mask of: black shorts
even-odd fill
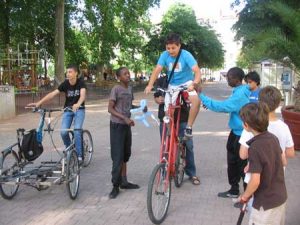
[[[132,135],[131,130],[131,126],[130,126],[126,124],[114,123],[110,121],[110,133],[111,153],[111,157],[113,161],[126,162],[128,162],[131,155]]]

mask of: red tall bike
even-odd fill
[[[159,224],[163,222],[167,214],[171,196],[171,180],[174,179],[175,185],[176,187],[180,187],[183,181],[185,164],[185,141],[179,137],[181,105],[185,103],[188,96],[186,91],[186,87],[180,87],[175,90],[168,90],[158,89],[162,91],[172,99],[172,95],[178,91],[179,93],[175,105],[169,104],[167,113],[163,119],[163,127],[159,163],[154,168],[149,180],[147,198],[147,207],[150,220],[155,224]]]

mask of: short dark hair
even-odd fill
[[[166,38],[165,44],[167,45],[168,44],[174,44],[178,45],[181,44],[181,39],[180,35],[179,35],[175,33],[170,33]]]
[[[69,64],[67,67],[67,69],[72,69],[79,74],[80,72],[78,66],[74,64]]]
[[[269,108],[269,109],[271,112],[276,110],[276,109],[280,104],[282,97],[281,92],[276,87],[272,86],[266,86],[260,90],[259,96],[259,100],[260,102],[264,102]]]
[[[231,76],[231,77],[240,81],[242,81],[244,79],[245,75],[244,71],[241,68],[237,67],[232,67],[234,68],[229,69],[227,73],[227,76]]]
[[[255,71],[252,71],[248,73],[245,77],[246,82],[248,82],[250,80],[254,81],[257,85],[260,85],[260,78],[259,74]]]
[[[118,78],[121,74],[121,72],[123,69],[127,69],[128,68],[123,66],[119,68],[116,70],[116,75]]]
[[[264,103],[258,102],[260,103],[249,103],[242,107],[240,111],[240,115],[243,122],[248,124],[249,127],[258,132],[262,132],[267,131],[268,126],[269,122],[269,110],[268,106]]]

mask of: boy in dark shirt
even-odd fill
[[[48,102],[61,92],[65,92],[65,102],[64,106],[65,110],[62,117],[61,134],[65,147],[68,147],[71,143],[68,129],[71,127],[73,120],[74,122],[74,130],[75,144],[79,162],[81,165],[82,161],[82,133],[81,131],[85,117],[85,103],[84,103],[86,96],[86,86],[83,80],[78,77],[79,71],[77,65],[69,65],[67,68],[67,78],[64,82],[60,84],[58,88],[46,95],[46,96],[36,103],[31,103],[26,106],[40,107],[44,103]]]
[[[251,174],[250,180],[244,193],[239,198],[239,202],[246,203],[254,194],[253,208],[251,212],[249,224],[261,225],[268,224],[284,224],[287,194],[284,177],[284,173],[281,155],[282,151],[278,140],[275,135],[272,134],[267,131],[268,123],[268,116],[269,108],[263,103],[249,103],[241,109],[240,115],[244,123],[244,128],[249,132],[253,133],[254,137],[246,143],[249,145],[249,171]]]
[[[112,178],[113,188],[109,196],[111,199],[116,198],[119,193],[119,188],[126,189],[137,189],[140,187],[136,184],[132,184],[127,181],[127,168],[126,163],[128,162],[131,155],[131,147],[132,139],[131,126],[135,125],[133,120],[130,119],[131,115],[130,110],[132,107],[133,95],[132,88],[129,86],[130,76],[129,70],[125,67],[120,67],[116,72],[117,78],[120,80],[120,84],[113,87],[110,94],[109,100],[108,111],[111,115],[110,122],[110,135],[111,153],[111,157],[113,162],[112,167]]]

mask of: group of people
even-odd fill
[[[151,92],[156,81],[156,86],[171,89],[175,89],[180,86],[185,86],[189,94],[190,105],[182,106],[179,135],[187,137],[186,146],[187,150],[185,171],[194,185],[200,185],[200,180],[196,173],[193,148],[192,127],[199,111],[201,101],[204,107],[215,112],[229,113],[229,123],[230,131],[226,145],[227,151],[227,169],[228,181],[230,186],[229,190],[218,193],[219,198],[236,198],[241,203],[251,202],[251,214],[249,224],[284,224],[284,219],[287,196],[284,177],[284,168],[287,164],[287,157],[294,157],[294,144],[288,126],[276,117],[275,111],[281,100],[281,93],[277,88],[270,86],[260,88],[260,76],[255,72],[249,72],[246,76],[242,68],[234,67],[227,72],[227,81],[232,90],[231,96],[222,101],[212,99],[204,94],[200,85],[200,70],[196,60],[191,53],[181,48],[181,37],[176,34],[170,34],[166,39],[166,50],[162,53],[145,89],[146,94]],[[130,73],[127,67],[121,67],[115,72],[120,83],[112,88],[109,98],[108,111],[111,115],[110,120],[110,139],[112,166],[112,180],[113,188],[109,195],[110,199],[117,198],[120,189],[139,189],[138,185],[127,181],[127,163],[130,159],[132,139],[131,128],[135,124],[131,117],[130,109],[138,107],[132,104],[134,98],[132,89],[130,85]],[[61,92],[66,94],[65,110],[62,121],[62,128],[69,128],[74,119],[75,137],[75,143],[79,161],[82,161],[82,146],[80,133],[85,115],[85,108],[84,103],[86,95],[86,87],[82,79],[78,78],[78,68],[72,65],[67,68],[67,79],[54,91],[50,93],[38,102],[28,105],[38,107]],[[177,98],[176,93],[170,98],[158,90],[154,94],[154,99],[159,108],[158,116],[161,122],[160,133],[162,128],[162,119],[169,104],[174,104]],[[67,132],[62,131],[61,135],[66,146],[70,145],[70,139]],[[239,181],[243,179],[244,193],[240,192]],[[167,77],[157,77],[163,72],[167,73]]]

